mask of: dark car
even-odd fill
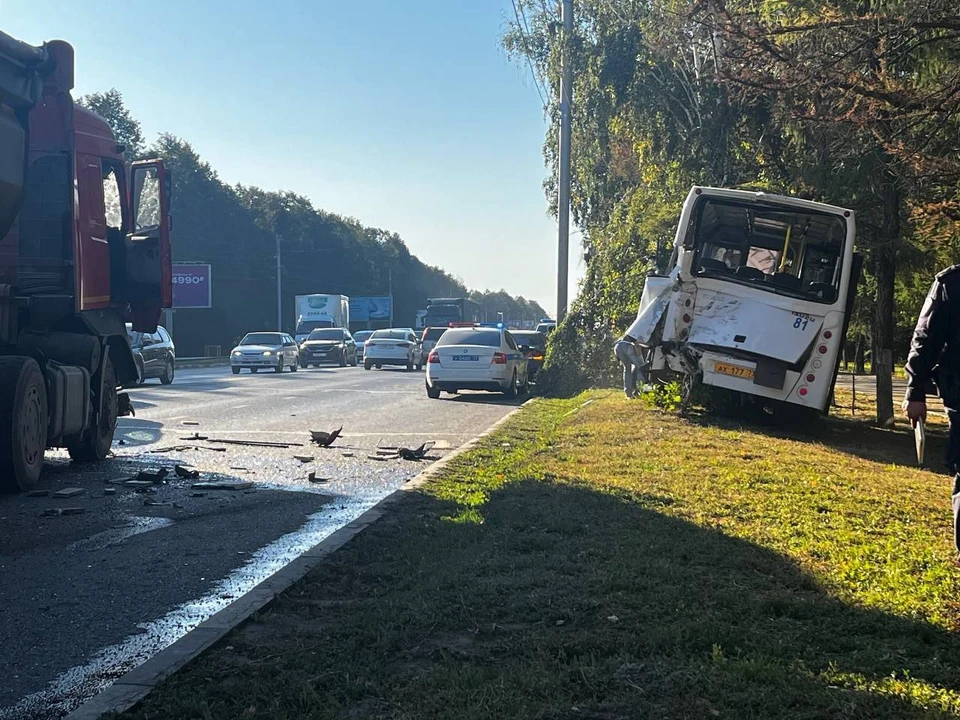
[[[300,345],[300,364],[304,367],[313,366],[318,367],[322,364],[331,363],[338,364],[342,367],[348,365],[357,366],[357,345],[348,330],[341,328],[318,328],[311,331],[307,337]]]
[[[138,373],[138,382],[143,383],[146,379],[159,378],[162,384],[171,384],[174,378],[176,353],[174,344],[169,334],[164,327],[158,326],[157,333],[141,333],[132,330],[132,326],[128,324],[126,329],[133,353]]]
[[[516,330],[511,332],[520,349],[528,359],[528,374],[532,378],[538,373],[544,362],[547,337],[544,333],[535,331],[526,331]]]

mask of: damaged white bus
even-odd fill
[[[767,411],[792,407],[825,413],[830,402],[860,269],[860,257],[853,252],[856,229],[853,211],[821,203],[749,191],[694,187],[684,203],[675,240],[672,268],[667,275],[650,275],[646,281],[637,318],[626,333],[641,349],[650,379],[680,378],[687,396],[696,382],[737,392],[743,398],[753,398]]]

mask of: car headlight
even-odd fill
[[[233,350],[232,352],[232,356],[237,357],[241,356],[241,351],[237,350]]]
[[[272,352],[268,350],[269,351],[264,351],[263,356],[267,357],[272,355]]]

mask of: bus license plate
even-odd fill
[[[714,366],[714,372],[741,378],[753,380],[754,376],[754,370],[749,368],[731,364],[717,362]]]
[[[455,355],[451,357],[455,361],[468,361],[475,362],[479,360],[479,356],[475,355],[461,355],[459,356]]]

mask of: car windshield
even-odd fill
[[[339,329],[316,329],[311,331],[306,340],[343,341],[343,331]]]
[[[437,343],[438,347],[442,346],[459,345],[475,345],[497,347],[501,346],[501,332],[496,330],[471,329],[452,329],[444,332]]]
[[[544,349],[546,344],[546,338],[542,333],[529,331],[514,331],[512,333],[518,345],[523,345],[538,349]]]
[[[240,346],[251,345],[280,346],[282,343],[281,335],[277,333],[249,333],[240,342]]]
[[[440,327],[436,328],[429,328],[425,331],[423,339],[425,341],[436,341],[446,332],[447,328]]]
[[[364,342],[368,339],[373,335],[373,331],[362,331],[355,333],[353,337],[356,342]]]
[[[370,339],[380,339],[403,340],[407,340],[408,331],[395,329],[387,329],[385,330],[379,330],[373,333]]]
[[[707,275],[759,287],[765,290],[816,301],[833,303],[837,300],[846,233],[846,222],[837,215],[793,208],[758,205],[706,199],[699,204],[693,226],[694,242],[697,252],[694,269],[698,275]]]

